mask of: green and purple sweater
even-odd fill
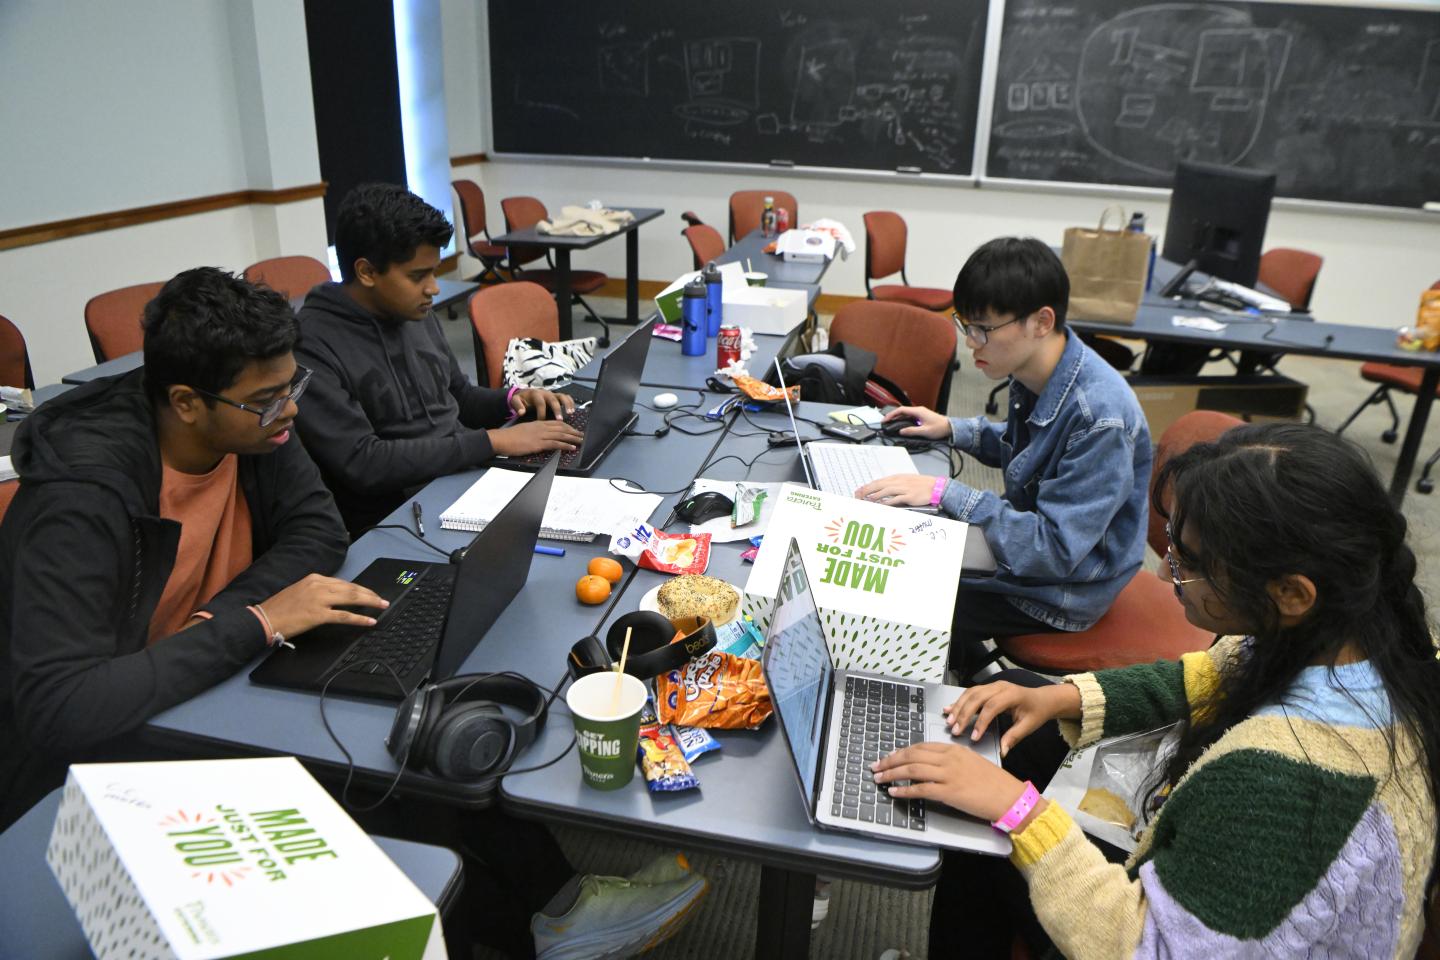
[[[1377,672],[1364,661],[1333,668],[1307,667],[1286,696],[1226,732],[1201,755],[1179,781],[1125,866],[1109,863],[1060,806],[1051,803],[1014,841],[1012,859],[1026,877],[1037,916],[1066,958],[1345,957],[1411,960],[1424,930],[1424,885],[1431,867],[1437,814],[1418,746],[1404,728],[1392,727],[1390,704]],[[1242,638],[1225,638],[1208,651],[1165,662],[1067,677],[1082,693],[1082,719],[1060,724],[1068,741],[1077,746],[1178,721],[1214,689],[1227,664],[1244,648]],[[1392,769],[1385,732],[1393,733],[1399,751]]]

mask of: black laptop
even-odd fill
[[[646,322],[631,333],[602,359],[593,399],[587,406],[578,407],[568,419],[585,437],[577,451],[562,453],[558,472],[569,475],[589,475],[637,420],[634,407],[650,345],[653,322]],[[503,461],[505,466],[523,470],[539,468],[551,454],[547,452],[528,456],[508,458]]]
[[[322,626],[297,637],[294,649],[279,647],[249,674],[255,684],[400,701],[423,682],[447,679],[455,673],[526,582],[558,462],[554,455],[473,540],[459,564],[380,558],[371,563],[355,580],[391,602],[374,627]]]

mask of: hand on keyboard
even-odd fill
[[[488,431],[494,452],[498,455],[513,457],[554,450],[568,452],[576,450],[584,437],[571,423],[555,420],[538,420],[512,426],[507,428]]]
[[[930,504],[936,478],[917,474],[899,474],[873,481],[858,488],[855,492],[855,497],[890,506],[925,506]]]
[[[510,406],[517,417],[523,418],[529,411],[534,410],[537,419],[548,419],[557,420],[568,419],[575,409],[575,402],[572,397],[537,388],[529,388],[516,391],[510,398]]]
[[[909,779],[910,785],[892,785],[887,789],[893,798],[937,800],[960,811],[993,822],[1005,815],[1026,788],[1021,781],[971,748],[959,744],[924,742],[898,750],[873,765],[875,783],[882,784]]]
[[[351,582],[312,573],[259,604],[269,621],[272,629],[288,639],[322,624],[339,624],[359,626],[374,626],[376,618],[340,609],[347,606],[363,607],[381,610],[390,605],[372,590]]]

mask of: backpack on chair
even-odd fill
[[[909,398],[899,386],[874,371],[876,354],[851,344],[835,342],[826,352],[804,354],[780,360],[787,386],[799,386],[801,400],[854,406],[865,405],[879,407],[911,404]],[[767,383],[779,387],[779,379],[771,366],[764,379]]]

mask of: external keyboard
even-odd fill
[[[923,688],[889,681],[848,676],[845,684],[843,713],[834,774],[834,793],[831,810],[832,816],[862,822],[883,824],[916,831],[925,830],[924,800],[891,798],[887,785],[876,784],[870,765],[881,757],[901,748],[924,740],[924,717],[925,705]]]
[[[434,648],[440,639],[453,585],[452,580],[426,577],[415,584],[405,596],[403,606],[385,618],[383,623],[368,631],[344,654],[336,665],[335,672],[344,671],[354,665],[352,672],[385,675],[393,671],[402,681],[422,659],[433,655]]]

